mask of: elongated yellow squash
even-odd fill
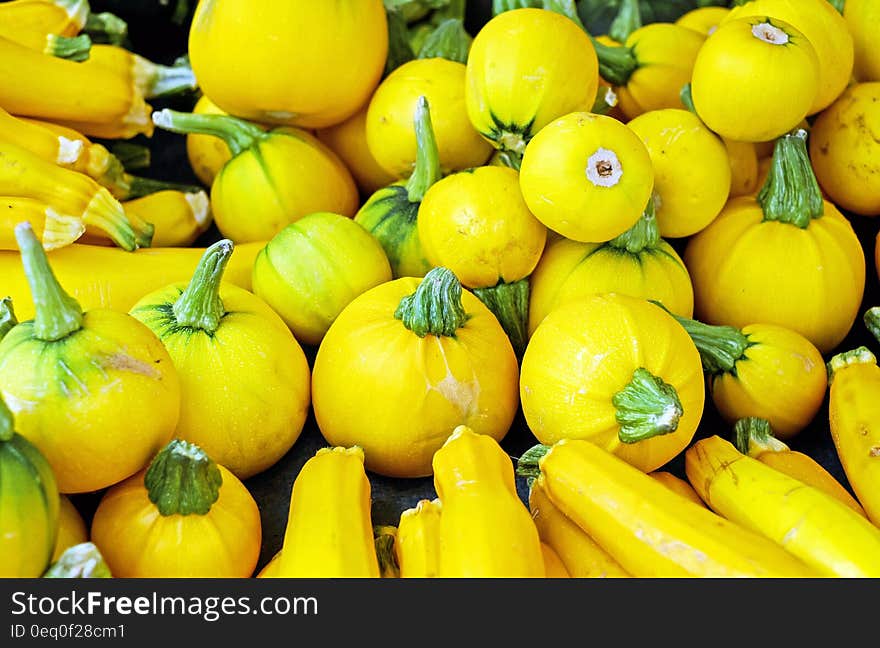
[[[439,499],[430,500],[422,499],[413,507],[401,512],[396,541],[394,545],[401,578],[430,578],[438,576],[440,558],[439,527],[442,510],[442,505]]]

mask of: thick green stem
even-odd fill
[[[169,109],[153,112],[152,118],[155,125],[168,131],[184,134],[195,133],[219,137],[227,144],[233,156],[237,155],[253,146],[257,142],[268,137],[267,133],[256,124],[234,117],[226,115],[202,114],[180,112]]]
[[[610,246],[626,251],[632,254],[638,254],[646,249],[656,247],[661,239],[655,213],[654,198],[650,197],[642,215],[633,227],[608,242]]]
[[[640,65],[632,49],[624,46],[611,46],[603,44],[591,36],[592,41],[598,58],[600,76],[614,86],[624,86],[635,71]]]
[[[821,217],[824,211],[823,197],[811,165],[806,146],[807,133],[803,128],[776,139],[770,170],[766,181],[756,196],[762,208],[765,221],[778,221],[788,223],[806,229],[813,218]]]
[[[50,566],[43,576],[45,578],[111,578],[112,574],[97,546],[91,542],[85,542],[70,547],[64,551],[56,562]]]
[[[461,302],[462,290],[461,283],[452,271],[442,266],[430,270],[425,276],[414,293],[403,298],[394,313],[395,318],[401,320],[404,326],[419,337],[430,335],[451,337],[466,323],[468,316]]]
[[[460,63],[466,63],[472,39],[465,29],[462,20],[457,18],[450,18],[440,23],[427,37],[418,53],[418,59],[441,58]]]
[[[83,312],[78,302],[65,292],[57,280],[49,264],[47,256],[29,222],[16,224],[15,234],[26,276],[33,298],[35,309],[35,316],[33,322],[33,331],[36,338],[46,342],[57,341],[81,329],[83,321]]]
[[[528,342],[528,315],[530,284],[528,277],[512,283],[499,282],[496,286],[484,288],[477,288],[472,291],[494,314],[509,338],[518,357],[522,357]]]
[[[608,34],[611,38],[620,43],[625,43],[631,33],[642,27],[642,22],[638,0],[623,0],[617,15],[611,23],[608,30]]]
[[[743,454],[754,457],[766,451],[778,452],[790,450],[788,446],[774,436],[769,421],[758,417],[745,417],[736,421],[733,432],[733,442],[736,448]]]
[[[50,34],[48,38],[47,48],[46,52],[56,57],[78,62],[85,61],[89,59],[92,42],[90,38],[87,34],[83,34],[73,37],[67,37]]]
[[[151,462],[145,474],[144,482],[150,500],[163,516],[176,515],[206,515],[219,497],[219,491],[222,484],[222,476],[216,464],[196,445],[180,439],[174,439],[165,446]]]
[[[388,49],[383,77],[387,76],[400,66],[416,57],[409,41],[409,34],[407,22],[401,11],[395,10],[386,10],[386,17],[388,33]]]
[[[196,89],[198,85],[193,71],[188,62],[181,61],[172,66],[161,65],[153,63],[151,67],[151,74],[144,88],[144,98],[149,99],[170,96]]]
[[[675,431],[684,412],[675,388],[641,366],[635,370],[629,383],[612,397],[612,403],[616,409],[616,419],[620,427],[618,434],[620,441],[624,443],[635,443]]]
[[[703,369],[711,375],[715,375],[734,371],[736,363],[744,358],[746,350],[753,344],[741,329],[732,326],[720,325],[710,325],[697,320],[683,317],[666,310],[679,322],[689,335],[700,353]],[[660,305],[657,301],[653,303]]]
[[[4,400],[0,396],[0,442],[6,442],[12,440],[15,434],[14,419],[14,415],[9,409]]]
[[[515,471],[516,475],[526,478],[530,489],[532,484],[540,475],[540,463],[543,458],[550,450],[551,446],[542,444],[538,444],[525,451],[516,461],[516,467]]]
[[[178,183],[143,177],[125,173],[122,181],[118,183],[120,189],[123,195],[120,196],[120,200],[130,200],[161,191],[170,190],[175,190],[187,193],[196,193],[203,190],[203,188],[195,185],[182,184]]]
[[[864,313],[863,320],[866,327],[871,334],[880,342],[880,307],[875,306],[870,308]]]
[[[151,151],[149,147],[124,140],[110,142],[109,147],[115,161],[123,170],[128,171],[149,168],[151,161]]]
[[[6,297],[0,299],[0,340],[2,340],[8,332],[18,324],[18,321],[15,315],[11,297]]]
[[[420,95],[414,115],[414,122],[417,144],[417,155],[415,168],[406,185],[409,201],[415,203],[421,202],[428,189],[442,177],[439,156],[439,151],[432,124],[429,105],[426,97]]]
[[[172,311],[179,326],[202,330],[211,335],[215,333],[225,312],[224,306],[219,293],[223,274],[234,247],[230,239],[222,239],[206,249],[188,286],[173,305]]]
[[[463,22],[465,20],[467,3],[466,0],[448,0],[445,7],[439,8],[435,10],[432,19],[438,25],[445,20],[452,18],[457,19]]]
[[[126,41],[128,34],[128,27],[126,22],[114,14],[107,12],[89,13],[83,31],[89,35],[94,43],[106,43],[121,46]]]
[[[543,0],[543,2],[530,3],[534,6],[543,6],[544,9],[566,16],[586,32],[589,33],[580,18],[575,1],[576,0]]]
[[[829,381],[831,383],[836,373],[852,365],[859,364],[877,364],[876,356],[865,346],[859,346],[857,348],[836,354],[826,363],[826,367]]]

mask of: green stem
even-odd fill
[[[47,53],[53,56],[77,62],[85,61],[89,59],[92,42],[90,38],[87,34],[83,34],[73,37],[66,37],[52,34],[48,36]]]
[[[831,5],[841,14],[843,14],[845,6],[845,0],[828,0]]]
[[[78,302],[64,291],[50,267],[46,253],[28,221],[15,226],[15,235],[20,251],[25,274],[33,297],[35,312],[33,327],[34,336],[38,339],[47,342],[57,341],[81,329],[83,321],[83,312]]]
[[[806,146],[807,133],[803,128],[776,139],[770,170],[766,181],[756,196],[762,208],[765,221],[778,221],[791,224],[801,228],[807,228],[811,220],[822,216],[824,209],[823,197],[811,165]]]
[[[169,109],[153,112],[152,118],[155,125],[166,130],[183,134],[195,133],[220,137],[227,145],[234,157],[249,148],[259,141],[268,137],[267,133],[255,124],[238,118],[227,115],[201,114],[180,112]]]
[[[15,434],[14,415],[9,409],[2,397],[0,397],[0,442],[7,442],[13,439]]]
[[[233,242],[228,239],[222,239],[206,249],[188,286],[173,305],[172,310],[177,323],[181,326],[204,331],[210,335],[215,333],[225,312],[224,306],[219,293],[223,274],[234,247]]]
[[[219,497],[219,490],[222,484],[222,476],[215,462],[209,458],[203,450],[196,445],[180,439],[174,439],[165,446],[150,463],[144,478],[144,482],[150,500],[163,516],[197,514],[206,515]]]
[[[864,313],[863,320],[864,323],[869,332],[880,342],[880,307],[875,306],[870,308]]]
[[[638,254],[646,249],[656,247],[661,239],[655,213],[654,198],[650,197],[642,215],[633,227],[609,241],[608,245],[633,254]]]
[[[550,451],[551,446],[541,444],[537,444],[526,451],[516,460],[516,466],[515,473],[519,476],[525,477],[529,488],[531,488],[532,484],[540,475],[540,465],[542,458]]]
[[[414,118],[414,122],[417,144],[417,155],[415,168],[406,185],[409,201],[413,203],[421,202],[428,189],[442,177],[439,156],[439,151],[432,124],[429,105],[426,96],[420,96],[417,102]]]
[[[620,43],[625,43],[631,34],[638,29],[642,27],[642,22],[638,0],[623,0],[618,13],[611,23],[608,30],[608,34],[611,38]]]
[[[109,143],[110,152],[122,168],[127,171],[137,170],[149,167],[151,162],[151,152],[149,147],[124,140],[120,140]]]
[[[466,63],[472,39],[464,27],[462,20],[457,18],[450,18],[440,23],[428,36],[419,51],[417,58],[421,59],[436,58],[441,58],[460,63]]]
[[[395,318],[401,320],[404,326],[419,337],[430,335],[453,337],[458,329],[464,325],[468,318],[461,301],[462,289],[461,283],[452,271],[442,266],[430,270],[421,281],[415,292],[403,298],[394,313]]]
[[[120,46],[125,42],[128,34],[128,27],[126,22],[114,14],[107,12],[89,13],[83,31],[91,36],[93,42],[98,43],[107,43]]]
[[[528,330],[527,326],[530,288],[530,283],[528,277],[512,283],[499,282],[496,286],[484,288],[477,288],[472,291],[494,314],[509,338],[518,357],[522,357],[528,342]]]
[[[673,432],[677,429],[683,410],[682,406],[675,388],[642,367],[635,370],[629,383],[612,397],[612,403],[616,409],[616,419],[620,427],[618,437],[622,443],[636,443],[656,436]]]
[[[187,193],[195,193],[202,190],[202,187],[160,180],[138,176],[126,173],[124,176],[124,184],[123,189],[124,195],[119,198],[122,200],[130,200],[161,191],[168,190],[175,190]]]
[[[386,10],[386,17],[388,33],[388,49],[383,77],[387,76],[400,66],[416,57],[409,41],[409,34],[407,22],[401,11],[395,10]]]
[[[849,366],[857,364],[876,364],[877,360],[873,353],[866,346],[859,346],[857,348],[836,354],[826,363],[826,367],[830,385],[837,372]]]
[[[152,70],[153,74],[144,88],[144,98],[148,99],[171,96],[196,89],[198,85],[193,71],[188,62],[179,62],[172,66],[152,64]]]
[[[431,18],[437,25],[446,20],[452,18],[464,21],[466,16],[466,10],[467,4],[466,0],[448,0],[446,6],[434,10]]]
[[[703,369],[711,375],[715,375],[734,371],[736,363],[744,358],[746,350],[753,344],[741,329],[732,326],[722,325],[710,325],[697,320],[683,317],[666,310],[679,322],[689,335],[700,353]],[[662,305],[655,301],[654,304]]]
[[[586,32],[589,33],[580,18],[575,1],[576,0],[543,0],[543,4],[541,1],[530,3],[533,6],[543,6],[543,9],[551,11],[566,16]]]
[[[8,296],[0,299],[0,340],[2,340],[8,332],[18,324],[18,321],[15,315],[13,305],[12,298]]]
[[[611,84],[617,86],[624,86],[635,71],[640,65],[632,48],[624,46],[611,46],[603,44],[591,36],[598,59],[600,75]]]
[[[776,452],[786,451],[790,448],[781,441],[775,438],[770,423],[765,419],[757,417],[745,417],[735,421],[733,433],[733,442],[736,448],[744,455],[755,457],[763,452],[771,451]]]
[[[44,574],[43,578],[111,578],[112,574],[97,546],[91,542],[85,542],[70,547],[63,552],[59,558]]]

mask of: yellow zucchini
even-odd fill
[[[83,167],[83,159],[87,153],[84,143],[79,139],[70,138],[64,135],[54,133],[50,130],[28,120],[13,116],[0,107],[0,139],[9,142],[29,151],[47,161],[68,168],[79,170]]]
[[[111,44],[94,44],[91,49],[89,58],[82,63],[89,71],[99,68],[112,72],[133,85],[145,99],[166,96],[197,88],[196,80],[188,63],[180,62],[172,66],[161,65],[123,47]]]
[[[554,549],[544,542],[541,542],[541,548],[543,559],[545,574],[545,578],[569,578],[571,577],[561,559]]]
[[[12,0],[0,3],[0,22],[10,30],[42,31],[47,34],[56,34],[64,36],[74,36],[82,30],[89,16],[90,8],[87,0]]]
[[[131,218],[138,218],[153,225],[154,230],[152,247],[185,247],[190,245],[210,227],[212,220],[209,197],[205,191],[186,192],[178,190],[162,190],[142,197],[122,202],[125,212]]]
[[[667,471],[658,470],[647,474],[671,490],[701,506],[706,506],[703,501],[690,483],[678,477]]]
[[[394,545],[401,578],[433,578],[439,576],[440,550],[439,524],[442,513],[442,505],[439,499],[430,500],[422,499],[412,508],[406,509],[401,513],[395,545]]]

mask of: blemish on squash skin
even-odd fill
[[[151,364],[142,361],[123,353],[116,353],[103,357],[101,361],[102,366],[106,368],[140,374],[153,379],[157,380],[161,379],[161,373]]]

